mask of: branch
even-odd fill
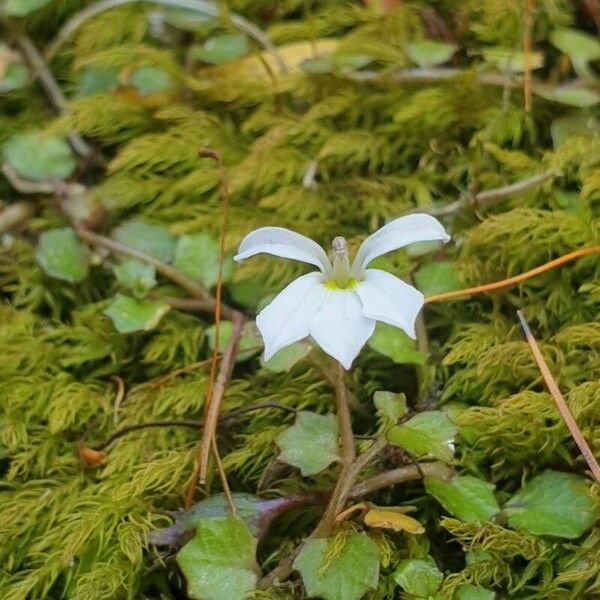
[[[447,216],[458,212],[464,208],[471,206],[479,208],[488,207],[503,199],[523,192],[535,187],[548,180],[559,176],[560,174],[554,171],[548,171],[508,185],[480,192],[474,195],[464,194],[462,198],[450,204],[443,206],[427,208],[413,208],[405,214],[420,213],[425,213],[436,217]]]
[[[193,296],[206,301],[211,309],[214,310],[215,302],[204,288],[193,280],[177,269],[145,253],[107,237],[100,235],[79,226],[76,231],[80,238],[95,246],[103,247],[115,253],[135,258],[155,267],[157,272],[174,282]]]
[[[39,79],[40,83],[49,99],[52,104],[59,114],[66,112],[67,110],[68,101],[48,68],[43,58],[30,38],[22,34],[17,36],[16,42],[29,64],[35,77]],[[89,158],[94,154],[93,150],[81,136],[73,133],[67,136],[71,145],[77,154],[84,158]]]
[[[101,13],[116,7],[145,0],[102,0],[88,6],[74,15],[63,25],[47,48],[45,54],[46,61],[51,61],[65,41],[80,27],[87,21]],[[245,33],[265,48],[273,57],[282,73],[288,73],[287,66],[268,36],[257,26],[240,15],[233,13],[228,15],[232,24],[241,31]],[[217,4],[203,0],[152,0],[152,3],[169,7],[175,7],[194,11],[218,18],[223,15]]]
[[[160,420],[143,423],[137,423],[125,426],[112,433],[105,441],[95,447],[94,450],[104,450],[118,439],[132,432],[150,428],[175,427],[180,427],[198,429],[204,426],[204,420]],[[227,421],[232,420],[246,413],[267,409],[273,409],[295,413],[298,411],[294,408],[271,401],[265,401],[231,410],[220,415],[218,419],[220,425],[225,425]]]
[[[430,463],[420,463],[417,465],[411,465],[382,472],[354,485],[351,489],[349,495],[349,499],[356,499],[382,489],[389,487],[408,481],[421,479],[424,476],[434,476],[446,480],[454,474],[454,470],[450,467],[440,462],[432,462]]]
[[[425,303],[428,304],[445,300],[467,296],[474,294],[492,291],[510,286],[526,280],[581,257],[592,254],[600,253],[600,245],[595,247],[583,248],[560,257],[524,273],[512,277],[488,284],[444,293],[430,296],[425,299]]]
[[[522,312],[518,309],[517,313],[532,353],[548,389],[555,402],[558,409],[564,421],[580,451],[587,463],[596,481],[600,484],[600,467],[575,420],[564,398],[545,361],[537,343]]]

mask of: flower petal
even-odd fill
[[[312,272],[296,279],[280,292],[257,316],[256,323],[265,344],[264,360],[268,360],[279,350],[309,335],[311,322],[321,306],[327,294],[327,290],[321,280],[321,274],[317,272]]]
[[[349,370],[353,361],[375,329],[375,321],[367,318],[363,314],[362,305],[358,296],[353,289],[347,290],[328,290],[327,295],[320,309],[312,321],[310,328],[310,333],[313,338],[325,352],[340,362],[345,369]]]
[[[365,239],[359,248],[353,266],[353,273],[357,276],[361,276],[369,262],[377,257],[415,242],[439,240],[447,242],[450,238],[439,221],[430,215],[422,214],[414,214],[395,219]]]
[[[377,269],[366,269],[365,279],[357,285],[356,290],[361,301],[364,317],[387,323],[400,328],[413,339],[416,337],[414,326],[415,320],[424,303],[424,296],[420,291],[391,274]]]
[[[262,227],[248,234],[242,241],[239,247],[238,253],[234,258],[237,262],[261,253],[265,253],[313,264],[326,273],[330,273],[331,267],[330,262],[324,250],[314,241],[302,235],[287,229],[279,227]]]

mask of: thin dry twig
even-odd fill
[[[111,380],[116,384],[116,395],[113,407],[113,424],[115,427],[118,425],[119,413],[120,406],[125,395],[125,385],[123,379],[116,375],[112,375]]]
[[[142,423],[137,423],[125,426],[112,433],[109,437],[95,448],[95,450],[104,450],[118,439],[132,432],[150,428],[175,427],[181,427],[198,429],[204,426],[204,420],[158,420]],[[261,410],[272,409],[293,413],[298,412],[295,408],[280,404],[273,401],[264,401],[228,411],[220,415],[218,421],[220,425],[225,425],[230,421],[235,419],[245,414]]]
[[[45,59],[49,62],[55,56],[62,45],[72,36],[75,31],[90,19],[108,10],[116,7],[143,1],[145,0],[101,0],[88,6],[76,13],[67,21],[63,25],[45,51]],[[287,73],[289,69],[268,36],[257,26],[240,15],[235,13],[229,13],[229,18],[232,24],[241,31],[245,33],[265,48],[273,57],[282,73]],[[209,2],[202,0],[151,0],[154,4],[191,10],[205,14],[209,16],[218,18],[223,15],[217,3]]]
[[[486,208],[505,198],[524,192],[560,175],[557,171],[548,171],[508,185],[479,192],[475,194],[464,193],[461,198],[450,204],[443,206],[416,208],[406,212],[405,214],[419,213],[425,213],[437,217],[441,217],[450,215],[470,206],[481,208]]]
[[[523,85],[525,109],[527,113],[531,113],[532,101],[532,32],[534,21],[534,16],[535,0],[526,0],[526,6],[524,18],[523,37],[524,69]]]
[[[514,285],[560,266],[569,262],[588,255],[600,253],[600,245],[595,247],[583,248],[567,254],[546,263],[524,273],[512,277],[488,284],[444,293],[430,296],[425,299],[425,303],[428,304],[445,300],[467,296],[475,294],[493,291]]]
[[[205,418],[206,425],[203,430],[201,439],[197,449],[197,461],[198,467],[195,471],[186,491],[185,505],[187,509],[192,503],[197,481],[200,481],[201,466],[206,462],[206,468],[218,417],[222,399],[234,365],[244,322],[244,316],[237,311],[232,317],[232,333],[222,357],[220,369],[212,392],[209,410]]]
[[[50,101],[59,114],[66,112],[68,103],[66,98],[37,48],[30,38],[25,35],[21,34],[16,37],[16,42],[30,66],[34,75],[39,81]],[[73,148],[80,156],[87,159],[94,155],[94,151],[80,135],[72,133],[67,136]]]
[[[547,365],[534,336],[522,312],[518,309],[517,313],[528,343],[546,385],[571,435],[588,465],[596,481],[600,484],[600,467],[573,416],[562,394]]]
[[[213,311],[215,307],[215,300],[209,296],[208,292],[200,285],[177,269],[143,252],[112,239],[93,232],[84,228],[80,227],[75,230],[79,236],[92,245],[102,247],[115,253],[135,258],[155,267],[157,272],[174,282],[193,296],[200,299],[205,300]]]

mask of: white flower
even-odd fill
[[[279,350],[310,335],[322,349],[348,369],[373,332],[377,320],[400,328],[415,339],[414,322],[424,303],[424,297],[418,290],[385,271],[366,268],[370,261],[377,257],[415,242],[438,240],[446,242],[450,239],[443,227],[435,218],[420,213],[395,219],[365,239],[359,248],[353,263],[350,268],[345,238],[336,237],[332,243],[334,261],[330,261],[325,251],[314,241],[288,229],[276,227],[262,227],[248,234],[241,243],[235,260],[239,261],[261,253],[265,253],[309,263],[318,267],[319,271],[300,276],[279,293],[257,316],[256,322],[265,344],[265,361]]]

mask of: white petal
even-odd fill
[[[424,303],[424,296],[420,291],[391,274],[377,269],[367,269],[365,275],[365,279],[357,285],[356,290],[362,303],[364,316],[373,319],[387,323],[400,328],[408,335],[414,339],[416,337],[414,326],[415,320]]]
[[[299,277],[282,290],[257,316],[256,323],[265,344],[265,360],[269,360],[277,351],[309,335],[311,322],[321,306],[327,294],[327,290],[321,280],[321,273],[314,272]]]
[[[390,222],[373,234],[366,238],[359,248],[353,266],[353,274],[360,276],[370,261],[377,257],[415,242],[439,240],[447,242],[450,238],[439,221],[430,215],[422,214],[414,214],[398,218]]]
[[[239,247],[238,253],[234,258],[237,262],[261,253],[265,253],[309,263],[319,267],[324,273],[329,273],[331,269],[330,262],[324,250],[314,241],[302,235],[287,229],[279,227],[262,227],[248,234],[242,241]]]
[[[363,314],[360,299],[354,290],[328,290],[327,295],[320,309],[311,322],[310,333],[313,338],[325,352],[340,362],[345,369],[349,370],[353,361],[373,332],[375,327],[375,321],[367,318]]]

